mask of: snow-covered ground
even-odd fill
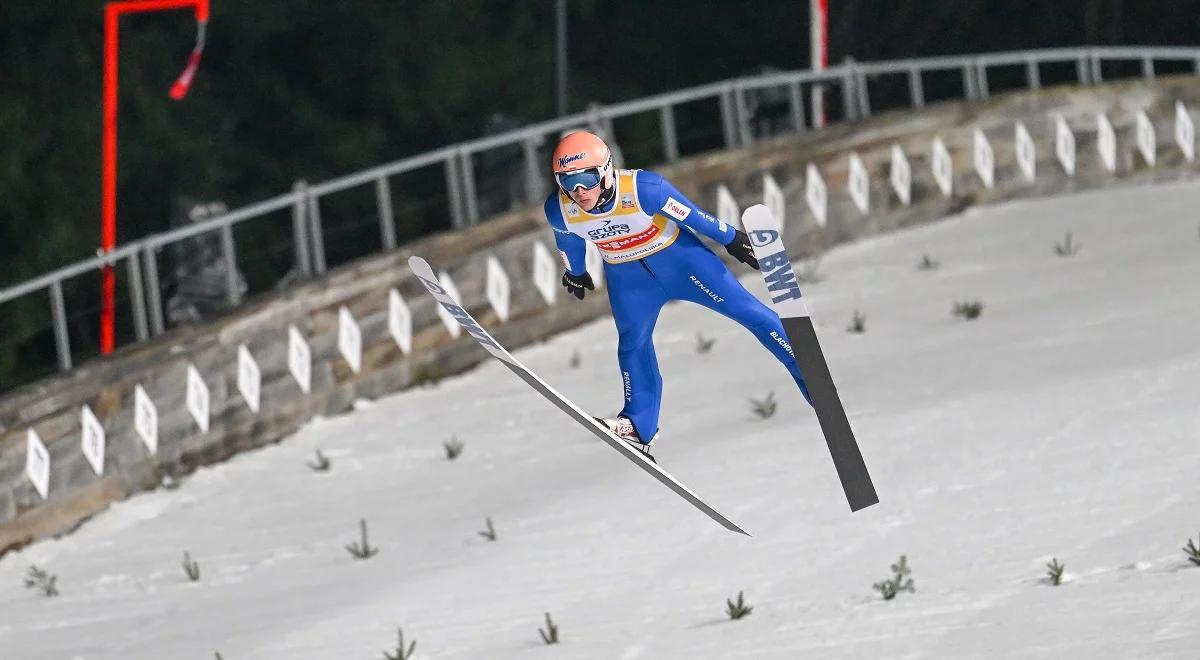
[[[407,392],[314,424],[282,443],[200,471],[175,491],[162,490],[117,504],[68,537],[35,545],[0,560],[0,659],[209,659],[379,659],[401,625],[421,658],[1200,658],[1200,568],[1188,564],[1180,547],[1200,532],[1200,183],[1189,182],[1009,204],[839,248],[821,261],[822,282],[805,287],[822,342],[882,502],[851,515],[814,418],[780,366],[743,329],[698,306],[678,302],[663,310],[656,337],[666,393],[657,455],[666,468],[755,536],[727,533],[569,420],[494,361],[434,388]],[[516,355],[579,404],[600,414],[614,411],[621,393],[612,320],[604,319]],[[901,554],[907,555],[917,590],[885,603],[873,589]],[[31,563],[57,574],[61,597],[44,598],[21,584]],[[358,539],[358,519],[366,518],[378,556],[355,562],[342,546]],[[772,391],[781,402],[776,417],[758,420],[746,400]],[[724,614],[726,599],[743,591],[754,612],[735,622]],[[971,322],[951,317],[953,302],[978,299],[983,315]],[[548,611],[560,628],[561,644],[545,647],[537,633]],[[1083,250],[1061,259],[1051,249],[1069,230]],[[1042,582],[1052,556],[1067,566],[1062,587]],[[318,447],[333,460],[329,473],[314,473],[304,464]],[[185,550],[199,563],[203,578],[189,583],[179,565]],[[458,460],[448,462],[441,444],[455,434],[466,446]],[[864,335],[845,331],[856,308],[867,317]],[[711,354],[697,355],[695,333],[717,338]],[[934,272],[915,269],[925,252],[941,264]],[[760,276],[744,270],[746,286],[763,295]],[[490,516],[499,540],[480,537]]]

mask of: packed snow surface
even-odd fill
[[[659,462],[754,537],[728,533],[579,427],[494,360],[440,385],[401,393],[337,418],[318,420],[282,443],[197,472],[177,490],[160,490],[118,503],[69,536],[33,545],[0,561],[0,659],[147,659],[370,659],[395,650],[397,626],[416,643],[416,658],[647,658],[1200,658],[1200,572],[1180,549],[1200,528],[1200,183],[1186,182],[1012,203],[840,247],[820,261],[818,283],[804,285],[828,361],[878,489],[880,505],[850,513],[814,416],[781,368],[747,331],[700,306],[676,302],[663,310],[655,337],[665,384]],[[515,355],[580,406],[600,414],[615,412],[622,396],[612,320],[604,318]],[[916,589],[885,602],[874,589],[903,553]],[[47,599],[21,583],[31,564],[57,575],[61,596]],[[343,547],[358,540],[361,517],[379,554],[358,562]],[[759,420],[747,400],[773,392],[778,414]],[[726,601],[742,591],[753,612],[738,621],[726,616]],[[981,301],[983,315],[971,322],[951,315],[955,302]],[[200,564],[201,580],[190,583],[180,565],[185,551]],[[1044,580],[1052,557],[1066,565],[1061,587]],[[545,612],[559,628],[560,644],[542,644]],[[1068,231],[1081,251],[1069,258],[1053,253]],[[324,474],[305,466],[318,448],[333,461]],[[457,460],[447,460],[442,444],[455,435],[466,447]],[[742,282],[765,299],[761,277],[743,268]],[[717,339],[710,353],[698,355],[696,333]],[[865,333],[846,331],[856,309],[865,317]],[[940,264],[934,271],[916,268],[925,253]],[[495,542],[480,536],[488,517],[496,528]]]

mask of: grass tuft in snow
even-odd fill
[[[456,436],[452,435],[450,441],[442,443],[446,453],[447,460],[454,460],[462,453],[464,446],[462,442],[458,440]]]
[[[370,547],[367,534],[367,524],[365,519],[360,519],[361,542],[356,542],[345,546],[348,551],[355,559],[365,560],[373,556],[379,552],[378,547]]]
[[[966,320],[973,320],[979,317],[983,309],[983,305],[979,300],[973,301],[961,301],[954,304],[952,311],[953,316],[964,318]]]
[[[939,262],[931,258],[928,254],[924,254],[921,261],[917,264],[917,270],[926,271],[936,270],[939,266]]]
[[[191,558],[189,553],[185,550],[184,558],[181,564],[186,574],[190,581],[195,582],[199,581],[201,574],[199,565]]]
[[[764,398],[760,400],[751,398],[749,400],[752,406],[752,411],[762,419],[767,419],[773,416],[777,409],[777,402],[775,401],[773,391]]]
[[[809,259],[803,261],[800,270],[796,274],[797,281],[801,283],[815,284],[825,279],[819,272],[821,258],[819,254]]]
[[[705,354],[709,353],[715,343],[715,338],[705,338],[702,333],[697,333],[697,339],[696,350],[698,354]]]
[[[873,588],[880,592],[884,600],[892,600],[898,593],[905,591],[915,593],[914,581],[910,576],[911,571],[907,564],[906,555],[901,555],[898,562],[890,566],[894,576],[890,579],[874,584]]]
[[[1081,245],[1072,243],[1072,234],[1067,231],[1064,242],[1054,244],[1054,253],[1061,257],[1070,257],[1077,253],[1081,247]]]
[[[558,627],[552,620],[550,614],[545,612],[546,630],[539,629],[539,633],[544,643],[548,645],[558,643],[559,639]]]
[[[1182,548],[1186,554],[1188,559],[1194,564],[1200,566],[1200,547],[1197,547],[1197,543],[1188,538],[1186,546]],[[1200,540],[1200,536],[1198,536],[1198,540]]]
[[[487,530],[478,532],[479,535],[490,541],[494,541],[497,539],[497,535],[491,519],[486,517]]]
[[[59,595],[56,585],[57,580],[57,576],[49,574],[46,570],[40,569],[35,565],[31,565],[24,582],[26,588],[35,588],[39,590],[47,597],[53,597]]]
[[[569,361],[569,368],[579,368],[581,365],[581,355],[578,349],[575,349],[572,354]]]
[[[315,452],[315,461],[306,463],[313,471],[322,472],[328,471],[331,466],[331,462],[318,448]]]
[[[727,599],[727,608],[726,612],[731,620],[736,620],[744,617],[750,614],[753,608],[745,603],[743,592],[739,591],[736,602],[731,599]]]
[[[1057,558],[1052,558],[1052,560],[1046,564],[1048,570],[1047,573],[1047,581],[1054,586],[1059,586],[1062,582],[1062,577],[1065,567],[1065,565],[1058,562]]]
[[[214,652],[215,658],[215,660],[223,660],[223,657],[218,650]]]
[[[383,654],[387,660],[408,660],[413,657],[416,642],[413,639],[406,650],[405,648],[405,642],[402,628],[398,628],[398,645],[394,654],[384,650]]]
[[[850,326],[848,326],[847,330],[852,333],[863,333],[865,330],[865,316],[857,308],[854,312]]]

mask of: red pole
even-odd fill
[[[102,190],[101,254],[108,254],[115,248],[116,242],[117,125],[118,75],[118,44],[119,18],[123,14],[194,7],[197,22],[207,23],[209,12],[209,0],[130,0],[108,3],[105,8],[104,66],[103,81]],[[114,349],[115,292],[115,273],[111,263],[102,267],[102,290],[100,332],[100,350],[102,355],[109,355]]]

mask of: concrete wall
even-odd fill
[[[539,208],[532,207],[495,218],[468,231],[432,236],[385,255],[359,261],[330,272],[326,277],[253,302],[219,321],[183,328],[0,397],[0,554],[34,540],[69,531],[111,502],[160,485],[165,474],[178,477],[251,448],[284,440],[312,417],[348,411],[355,399],[376,397],[471,368],[488,356],[467,335],[452,340],[435,313],[433,302],[407,271],[407,256],[419,254],[454,277],[466,308],[511,350],[607,314],[607,297],[595,294],[580,302],[560,291],[556,304],[549,307],[531,285],[533,243],[540,241],[556,254]],[[658,169],[695,201],[716,213],[716,186],[726,184],[743,208],[762,199],[762,174],[770,172],[784,190],[788,212],[786,239],[794,260],[848,240],[940,218],[976,204],[1133,182],[1194,176],[1200,167],[1185,161],[1173,138],[1176,100],[1200,110],[1200,78],[1190,76],[1089,87],[1064,87],[1000,95],[982,103],[955,102],[877,116],[868,121],[699,157]],[[98,478],[80,451],[80,409],[85,403],[95,412],[108,433],[104,475]],[[513,284],[511,319],[501,324],[485,299],[485,259],[491,253],[501,261]],[[312,391],[304,395],[286,368],[287,327],[293,323],[306,335],[313,353]],[[160,431],[158,455],[151,455],[133,431],[133,391],[140,383],[158,406]],[[414,350],[406,357],[390,337],[386,324],[388,290],[394,287],[407,299],[414,317]],[[251,413],[236,388],[237,347],[246,343],[263,371],[261,412]],[[347,306],[362,327],[364,367],[355,375],[335,348],[339,307]],[[34,428],[50,450],[52,465],[48,499],[42,500],[25,473],[27,428]],[[183,406],[187,364],[195,364],[211,391],[211,426],[202,434]],[[818,167],[829,190],[828,226],[818,228],[804,204],[805,169],[810,162]],[[1078,168],[1074,178],[1066,175],[1053,156],[1053,116],[1062,113],[1077,137]],[[846,192],[849,153],[858,152],[870,174],[871,213],[862,215]],[[929,167],[931,140],[941,136],[954,159],[954,194],[946,199],[933,182]],[[891,145],[900,145],[910,160],[913,182],[912,205],[903,206],[888,183]],[[1016,121],[1023,121],[1037,144],[1037,179],[1028,184],[1016,169],[1013,129]],[[1134,112],[1146,110],[1158,133],[1159,159],[1152,169],[1136,153],[1133,134]],[[1096,114],[1106,112],[1117,131],[1117,170],[1111,174],[1102,167],[1095,145]],[[973,129],[981,127],[993,147],[996,187],[986,190],[972,166]]]

